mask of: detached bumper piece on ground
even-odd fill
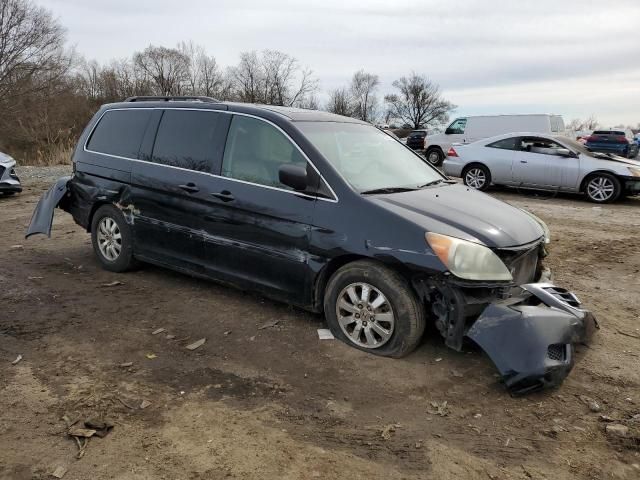
[[[490,304],[481,314],[466,335],[484,350],[497,367],[507,388],[513,395],[521,395],[534,391],[559,385],[568,375],[574,364],[575,344],[587,342],[598,327],[597,321],[592,313],[582,308],[576,296],[566,290],[547,283],[522,284],[522,295]]]
[[[12,158],[0,152],[0,195],[9,195],[22,192],[21,184],[14,168],[16,163]]]

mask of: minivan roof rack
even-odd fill
[[[133,96],[125,99],[125,102],[157,101],[199,101],[209,103],[220,103],[220,101],[214,98],[206,96]]]

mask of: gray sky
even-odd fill
[[[447,99],[458,105],[457,114],[546,112],[564,114],[565,121],[594,114],[604,125],[640,123],[640,0],[585,1],[561,0],[320,0],[106,0],[99,2],[88,0],[35,0],[52,11],[68,31],[68,40],[83,56],[101,61],[126,57],[150,44],[174,47],[179,41],[191,40],[201,45],[224,66],[235,64],[241,51],[269,48],[289,53],[314,70],[324,91],[347,83],[354,72],[362,68],[380,76],[380,95],[392,91],[393,80],[414,70],[439,83]]]

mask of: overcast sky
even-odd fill
[[[113,58],[127,57],[151,44],[173,47],[180,41],[192,40],[201,45],[225,67],[237,63],[239,52],[269,48],[289,53],[314,70],[323,92],[346,83],[354,72],[362,68],[381,77],[380,95],[392,91],[393,80],[412,71],[425,74],[440,85],[447,99],[458,105],[456,114],[549,112],[563,114],[567,122],[573,118],[594,115],[605,125],[640,123],[640,0],[585,1],[553,0],[383,0],[102,0],[34,0],[52,11],[67,29],[69,42],[86,58],[106,62]]]

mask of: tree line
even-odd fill
[[[0,0],[0,149],[14,156],[19,162],[29,164],[51,164],[68,162],[77,138],[91,116],[101,104],[118,101],[131,96],[156,95],[192,95],[213,97],[223,101],[234,101],[322,109],[374,123],[398,122],[415,128],[443,123],[454,106],[443,98],[438,87],[425,76],[413,73],[394,82],[397,93],[379,98],[380,77],[362,70],[355,72],[347,85],[329,92],[326,104],[321,105],[318,99],[320,91],[318,79],[313,71],[289,54],[274,50],[242,52],[236,65],[224,68],[203,47],[190,42],[183,42],[174,47],[150,46],[126,58],[105,63],[84,59],[66,44],[65,30],[49,11],[30,0]]]

